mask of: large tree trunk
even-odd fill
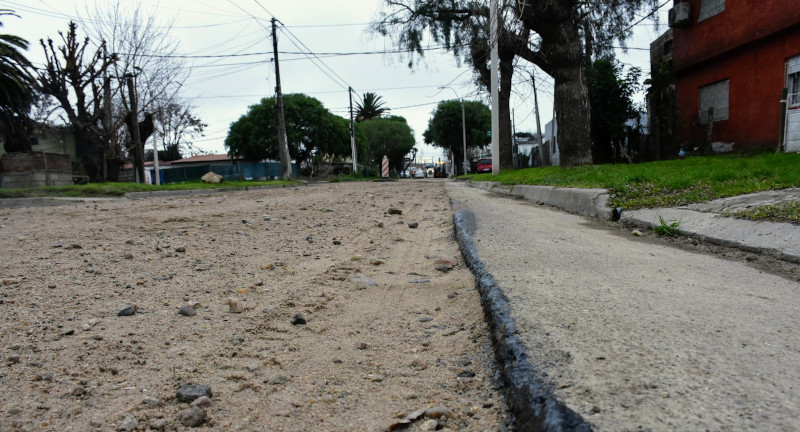
[[[512,89],[513,65],[514,54],[512,51],[509,56],[501,56],[500,61],[500,79],[499,98],[498,102],[499,108],[499,129],[498,133],[500,156],[498,157],[500,169],[514,169],[512,150],[513,152],[511,125],[510,98]]]
[[[562,29],[562,37],[553,44],[542,44],[542,50],[548,57],[562,59],[553,62],[552,75],[555,83],[554,96],[558,129],[558,136],[557,140],[560,153],[560,165],[566,167],[593,164],[590,127],[591,121],[589,95],[583,60],[581,54],[581,45],[577,30],[574,26],[570,29]]]
[[[588,87],[586,79],[579,25],[576,15],[577,2],[573,0],[544,0],[529,2],[518,0],[518,9],[524,24],[541,36],[540,55],[534,62],[554,79],[554,99],[558,129],[557,141],[560,154],[560,165],[566,167],[592,164],[592,152],[590,126],[591,117]]]

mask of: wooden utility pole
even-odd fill
[[[273,17],[271,20],[272,26],[272,34],[275,66],[276,84],[275,93],[276,91],[277,111],[279,152],[282,171],[282,180],[290,180],[292,177],[291,162],[288,148],[286,132],[281,85],[279,65],[276,25],[277,19]]]
[[[129,73],[125,75],[129,92],[129,96],[131,112],[129,113],[130,117],[129,128],[130,126],[133,139],[133,148],[134,164],[137,175],[137,182],[141,183],[145,183],[144,160],[144,155],[143,146],[140,139],[138,116],[138,103],[135,95],[134,74]]]

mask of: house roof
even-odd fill
[[[199,155],[170,162],[173,165],[179,164],[196,163],[211,162],[230,161],[231,157],[226,154],[213,154],[209,155]]]

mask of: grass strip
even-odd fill
[[[766,190],[800,186],[800,154],[790,153],[739,155],[694,156],[681,159],[633,164],[598,165],[569,168],[551,167],[501,171],[496,177],[489,174],[476,174],[468,176],[474,181],[495,181],[506,184],[544,185],[558,187],[593,188],[607,189],[610,194],[610,206],[626,209],[653,207],[671,207]]]
[[[279,180],[269,181],[227,181],[217,184],[205,183],[198,181],[161,185],[152,185],[132,183],[117,183],[113,182],[101,183],[92,183],[81,185],[52,186],[32,188],[0,188],[0,198],[56,197],[119,197],[129,192],[139,192],[206,189],[236,188],[278,185],[287,185],[300,184],[296,181],[283,181]]]

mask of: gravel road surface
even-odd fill
[[[440,180],[409,180],[400,182],[336,184],[201,196],[70,204],[65,206],[0,210],[0,424],[0,431],[146,431],[150,430],[267,431],[380,431],[407,426],[405,430],[504,431],[509,418],[495,383],[491,348],[471,273],[463,266],[453,234],[452,211]]]

